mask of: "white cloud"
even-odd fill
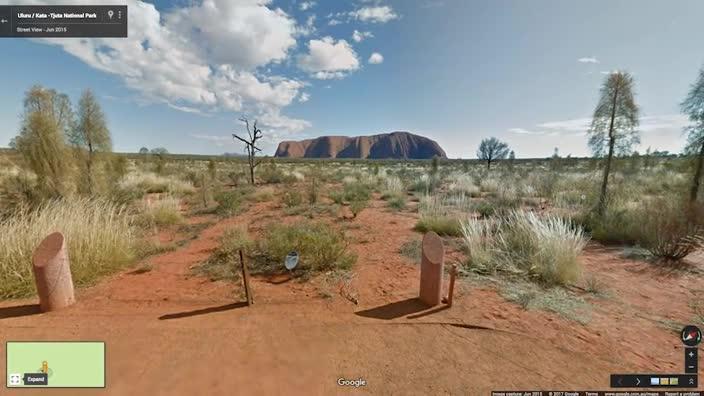
[[[523,128],[512,128],[507,131],[515,134],[532,135],[546,135],[551,136],[564,135],[582,136],[586,135],[591,125],[592,119],[587,117],[566,120],[545,122],[537,125],[532,129],[528,130]],[[677,114],[667,114],[665,115],[644,116],[640,117],[638,130],[645,134],[654,132],[658,133],[667,132],[679,132],[690,123],[685,115]]]
[[[384,23],[398,18],[399,17],[390,6],[366,6],[368,7],[363,7],[349,13],[349,16],[355,19],[363,22],[380,23]]]
[[[526,135],[543,135],[544,133],[540,131],[533,131],[527,130],[523,128],[510,128],[508,131],[515,134]]]
[[[191,134],[190,137],[201,140],[205,140],[214,144],[218,147],[222,147],[226,145],[234,145],[235,143],[232,136],[207,135],[203,134]]]
[[[120,77],[128,87],[139,93],[142,101],[165,104],[181,111],[204,112],[223,110],[251,113],[251,117],[277,115],[279,121],[287,118],[279,113],[297,97],[304,84],[294,79],[270,74],[262,70],[265,66],[281,63],[288,59],[296,44],[296,35],[300,34],[300,28],[292,18],[280,9],[270,8],[271,0],[206,0],[182,7],[173,7],[161,12],[151,4],[136,0],[127,0],[129,23],[128,38],[42,39],[38,41],[56,45],[94,68]],[[297,129],[308,121],[288,119],[287,123]],[[305,25],[310,28],[315,20],[309,18]],[[73,4],[88,4],[96,1],[77,1]],[[48,4],[48,0],[33,2]]]
[[[308,53],[299,57],[298,65],[303,70],[312,74],[314,78],[322,79],[339,78],[343,77],[347,73],[359,69],[359,60],[356,53],[352,47],[344,40],[335,41],[332,37],[327,36],[319,40],[317,39],[310,40],[308,44]]]
[[[377,52],[373,52],[375,53],[372,53],[368,60],[368,63],[373,64],[381,64],[384,60],[384,59],[383,55]]]
[[[583,63],[599,64],[600,62],[599,60],[594,57],[582,57],[577,60],[578,62]]]
[[[316,33],[317,30],[315,26],[316,15],[310,15],[306,20],[305,24],[302,25],[297,27],[297,34],[304,37],[309,36],[315,33]]]
[[[310,100],[310,94],[309,94],[305,92],[301,93],[298,99],[298,100],[300,103],[304,103]]]
[[[330,19],[328,23],[328,25],[333,26],[338,25],[343,23],[343,22],[337,19]]]
[[[304,1],[299,4],[299,8],[301,11],[305,11],[310,9],[316,5],[316,2],[314,1]]]
[[[374,36],[372,32],[366,31],[359,31],[355,29],[352,35],[352,39],[356,42],[358,43],[368,38],[373,38]]]

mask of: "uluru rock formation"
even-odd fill
[[[425,137],[406,132],[396,132],[367,136],[350,137],[342,136],[325,136],[299,141],[284,141],[280,143],[275,154],[276,157],[302,158],[351,158],[374,159],[428,159],[436,156],[446,159],[446,154],[437,142]]]

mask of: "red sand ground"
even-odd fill
[[[493,389],[608,389],[610,372],[683,372],[682,346],[676,333],[661,323],[665,318],[680,323],[691,322],[695,316],[687,302],[703,291],[701,278],[691,274],[660,274],[650,264],[620,258],[617,250],[590,244],[582,258],[585,270],[606,284],[612,296],[606,299],[585,296],[593,306],[592,320],[585,326],[544,311],[526,310],[501,298],[493,289],[460,282],[452,309],[421,311],[414,300],[419,282],[419,268],[397,252],[402,243],[420,236],[412,231],[416,214],[388,212],[378,201],[353,220],[337,220],[345,225],[353,240],[352,249],[360,256],[348,286],[329,285],[318,278],[304,284],[295,280],[277,284],[261,277],[253,280],[255,305],[248,308],[236,303],[241,287],[227,282],[213,282],[190,274],[190,267],[206,259],[226,227],[245,223],[254,234],[267,222],[282,220],[273,203],[258,203],[244,214],[215,223],[182,248],[144,260],[154,266],[148,273],[123,272],[77,293],[77,304],[62,311],[37,315],[34,299],[0,302],[0,340],[104,340],[107,345],[107,390],[54,389],[49,393],[59,395],[103,394],[130,395],[337,394],[354,393],[418,395],[441,394],[486,395]],[[366,387],[346,388],[336,385],[341,378],[366,380]],[[41,391],[1,389],[5,392],[30,395]],[[380,307],[365,316],[354,313]],[[5,372],[4,359],[0,360],[0,372]],[[163,243],[176,235],[161,236]]]

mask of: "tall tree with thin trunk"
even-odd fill
[[[70,143],[75,147],[84,169],[88,195],[95,193],[95,166],[97,159],[97,153],[102,152],[110,152],[112,149],[112,143],[110,133],[107,127],[104,114],[96,98],[90,90],[85,90],[82,94],[79,102],[77,114],[77,123],[75,129],[70,133],[69,138]]]
[[[704,165],[704,66],[700,71],[696,81],[692,86],[687,96],[681,105],[682,112],[687,116],[692,124],[685,129],[688,135],[688,143],[686,148],[686,152],[691,155],[696,155],[695,166],[689,199],[690,203],[695,203],[699,194],[700,187],[702,180],[702,176]]]
[[[487,162],[487,169],[490,169],[492,162],[502,159],[506,159],[509,154],[509,148],[507,144],[493,137],[487,139],[483,139],[480,144],[477,154],[478,158]]]
[[[247,153],[250,172],[250,182],[253,186],[255,182],[254,177],[254,171],[259,162],[256,161],[256,153],[261,151],[256,145],[257,141],[262,138],[262,130],[257,128],[257,121],[255,120],[251,129],[250,127],[249,120],[245,117],[241,117],[240,120],[245,124],[247,132],[247,136],[243,138],[235,134],[231,135],[235,138],[245,143],[245,149]]]
[[[618,71],[607,76],[601,88],[599,101],[595,109],[589,133],[589,146],[596,157],[605,157],[603,176],[597,209],[599,215],[604,215],[607,204],[608,182],[614,155],[630,153],[633,145],[640,142],[639,134],[637,130],[639,109],[635,102],[634,93],[634,81],[630,73]]]
[[[74,122],[72,109],[68,97],[53,90],[44,88],[40,86],[33,86],[26,94],[24,101],[24,110],[21,117],[21,129],[15,140],[16,147],[30,168],[37,176],[38,186],[41,193],[51,197],[62,196],[68,192],[67,180],[71,167],[65,144],[67,133],[73,128]]]

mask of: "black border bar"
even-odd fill
[[[610,378],[610,387],[615,388],[655,388],[659,389],[678,388],[697,388],[698,384],[698,378],[697,374],[612,374]],[[672,385],[668,384],[666,385],[658,383],[657,385],[650,381],[654,378],[669,378],[667,379],[676,378],[677,380],[677,385]]]
[[[124,5],[85,5],[79,6],[51,5],[27,5],[23,6],[13,5],[0,5],[0,37],[15,38],[29,37],[34,38],[48,37],[69,38],[126,38],[128,34],[128,7]],[[88,17],[88,15],[95,15],[95,17]],[[20,18],[20,13],[25,16]],[[52,17],[52,13],[58,17]],[[79,15],[84,14],[82,19]]]

